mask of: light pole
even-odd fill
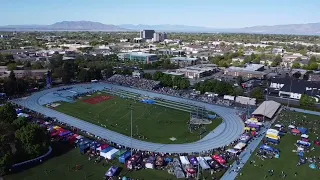
[[[133,138],[132,129],[133,123],[132,122],[133,116],[132,111],[133,113],[133,108],[131,102],[129,105],[130,113],[130,117],[131,115],[130,119],[130,123],[131,129],[130,127],[131,131],[131,157],[133,155],[133,151],[132,142]]]
[[[137,136],[138,134],[138,125],[136,125],[136,126]]]
[[[199,157],[198,162],[198,169],[197,176],[197,180],[200,180],[200,163],[199,163],[201,155],[201,151],[199,151],[198,159]],[[202,128],[200,128],[199,131],[200,132],[199,135],[199,140],[201,140],[202,130]]]

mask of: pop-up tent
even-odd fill
[[[96,150],[100,151],[105,149],[109,147],[110,146],[106,144],[102,144],[99,148],[98,146]]]
[[[196,158],[195,157],[191,157],[190,160],[191,164],[195,166],[199,165],[198,164],[198,162]]]
[[[248,126],[246,127],[255,128],[259,128],[259,125],[251,123],[250,123],[246,125]]]
[[[267,134],[272,134],[278,136],[279,132],[278,130],[272,129],[268,129],[266,133]]]
[[[297,129],[299,130],[301,134],[308,134],[308,129],[304,127],[298,127]]]
[[[105,176],[110,177],[115,176],[116,172],[117,174],[118,168],[119,167],[113,166],[112,165],[106,173]]]
[[[123,164],[125,164],[125,162],[131,157],[131,153],[132,152],[128,151],[126,152],[119,157],[119,162]]]
[[[301,132],[297,129],[293,129],[290,131],[294,134],[300,134]]]
[[[221,156],[217,155],[213,155],[212,158],[220,164],[222,165],[226,164],[226,162]]]
[[[269,146],[265,145],[263,145],[259,147],[261,148],[259,149],[273,152],[273,148]]]
[[[238,144],[234,146],[234,149],[239,150],[241,150],[246,147],[246,143],[240,142]]]
[[[189,165],[190,163],[187,157],[188,156],[180,156],[179,158],[182,165]]]
[[[272,134],[267,134],[266,137],[271,139],[280,140],[280,136],[279,136]]]
[[[307,139],[309,138],[309,135],[305,134],[302,134],[301,137]]]
[[[203,157],[197,157],[197,159],[202,169],[210,169],[210,167],[207,162]]]
[[[297,140],[297,144],[300,145],[308,147],[311,146],[311,143],[299,140]]]
[[[297,128],[293,125],[289,125],[288,128],[290,129],[294,129]]]
[[[120,150],[113,148],[115,149],[113,149],[106,153],[106,158],[110,160],[112,160],[116,155],[119,151]]]
[[[236,154],[240,151],[233,149],[227,149],[226,152],[228,152],[232,154]]]
[[[276,124],[275,127],[279,128],[284,127],[282,125],[278,124]]]

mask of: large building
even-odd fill
[[[313,97],[319,102],[320,94],[320,83],[318,82],[308,81],[299,79],[289,78],[272,78],[271,81],[270,85],[268,89],[268,94],[276,94],[280,97],[284,97],[292,99],[300,100],[301,96],[304,94],[306,94]]]
[[[190,79],[196,79],[201,78],[212,75],[213,74],[217,71],[217,68],[214,66],[207,66],[201,65],[197,65],[195,66],[191,66],[183,68],[178,69],[172,72],[167,71],[163,73],[168,74],[175,76],[182,76],[186,77]]]
[[[135,61],[140,63],[149,64],[158,61],[158,58],[156,54],[145,53],[141,52],[131,52],[127,53],[122,53],[118,54],[118,58],[123,60],[126,61]]]
[[[201,60],[199,58],[195,58],[181,57],[172,57],[174,58],[170,58],[170,62],[176,64],[180,66],[178,67],[183,67],[190,66],[198,64]]]
[[[163,42],[166,38],[167,40],[167,34],[165,33],[159,33],[155,32],[153,35],[152,41],[157,42]]]
[[[13,70],[14,73],[16,78],[23,78],[27,77],[29,78],[40,79],[45,78],[43,77],[47,74],[48,70],[46,69],[40,69],[38,70]],[[6,70],[2,71],[0,71],[0,78],[4,78],[9,77],[10,71]]]
[[[150,39],[151,40],[152,39],[155,32],[154,30],[143,30],[141,31],[140,32],[140,38],[145,39]]]
[[[257,78],[264,79],[266,75],[266,73],[262,72],[264,69],[264,65],[256,64],[250,64],[244,68],[238,67],[230,67],[226,69],[225,68],[224,74],[227,75],[236,77],[241,76],[245,78],[251,79],[252,78]]]

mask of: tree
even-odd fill
[[[296,62],[292,64],[292,68],[297,69],[301,68],[300,63],[298,62]]]
[[[242,85],[240,84],[244,81],[243,80],[242,76],[237,76],[236,80],[237,82],[237,84]]]
[[[173,83],[171,75],[167,74],[163,74],[163,75],[160,80],[163,85],[168,87],[172,87]]]
[[[187,79],[184,78],[180,80],[179,88],[181,89],[185,89],[189,88],[190,84],[190,81]]]
[[[158,71],[156,71],[153,75],[153,79],[157,81],[159,81],[164,74],[162,72]]]
[[[299,102],[301,106],[306,107],[315,107],[316,103],[316,99],[312,97],[305,94],[303,94],[300,99]]]
[[[17,67],[16,63],[11,63],[7,65],[8,70],[11,71],[18,69],[17,68]]]
[[[106,77],[104,78],[108,78],[112,76],[113,74],[113,70],[112,66],[107,66],[103,71],[103,75]]]
[[[4,89],[6,94],[8,95],[12,95],[16,93],[17,89],[17,83],[15,75],[13,71],[11,71],[9,75],[8,79],[5,80],[4,85]]]
[[[260,87],[256,87],[258,88],[255,88],[251,91],[250,96],[252,98],[256,98],[258,100],[259,99],[261,99],[259,100],[264,99],[264,95],[262,89]]]
[[[90,80],[89,74],[87,70],[82,68],[83,69],[80,69],[79,73],[77,75],[77,79],[82,82],[86,82]]]
[[[294,78],[299,79],[301,77],[301,73],[299,71],[297,72],[292,75]]]
[[[41,63],[42,62],[34,62],[36,63],[32,64],[31,68],[32,66],[32,69],[43,69],[43,67]]]
[[[27,125],[27,119],[24,117],[20,117],[16,119],[12,122],[12,124],[15,129],[19,129],[22,128],[22,127]]]
[[[11,124],[17,117],[16,111],[12,104],[8,103],[6,103],[6,104],[0,107],[0,122],[9,123]]]
[[[19,144],[22,148],[22,153],[26,155],[31,158],[34,158],[39,156],[49,149],[47,149],[50,143],[49,141],[48,134],[39,125],[35,124],[26,124],[28,125],[22,127],[15,132],[15,136],[19,143]]]
[[[144,73],[143,76],[143,78],[151,80],[152,79],[152,75],[149,73]]]

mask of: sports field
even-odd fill
[[[296,144],[295,146],[296,141],[301,139],[300,136],[295,136],[291,134],[285,134],[281,139],[279,145],[271,146],[280,150],[280,158],[267,159],[263,160],[254,154],[251,157],[248,162],[244,167],[242,171],[242,175],[236,179],[245,180],[270,179],[273,180],[283,179],[282,175],[282,171],[286,175],[285,179],[291,180],[296,179],[302,180],[306,179],[311,180],[315,180],[319,179],[320,175],[320,169],[315,169],[311,169],[308,162],[300,166],[297,166],[299,159],[298,155],[292,151],[297,149]],[[319,136],[320,130],[320,116],[310,115],[294,112],[286,112],[278,117],[278,122],[276,123],[281,123],[287,126],[294,122],[309,129],[310,141],[315,149],[305,153],[305,157],[310,158],[314,157],[319,158],[320,156],[320,147],[314,145],[313,141]],[[320,159],[317,159],[316,163],[319,168],[320,164]],[[268,173],[269,170],[274,170],[274,174]]]
[[[106,128],[119,133],[130,136],[130,118],[131,116],[130,105],[132,105],[133,129],[134,138],[150,142],[165,143],[182,143],[193,142],[199,140],[199,134],[200,130],[190,131],[187,123],[190,119],[189,106],[184,104],[180,104],[175,102],[160,102],[164,105],[147,104],[127,98],[122,98],[121,96],[104,93],[95,94],[90,97],[86,97],[78,100],[74,103],[68,103],[64,102],[54,109],[58,111]],[[214,129],[222,122],[222,118],[217,118],[212,121],[212,123],[204,126],[206,128],[202,128],[202,137]]]

